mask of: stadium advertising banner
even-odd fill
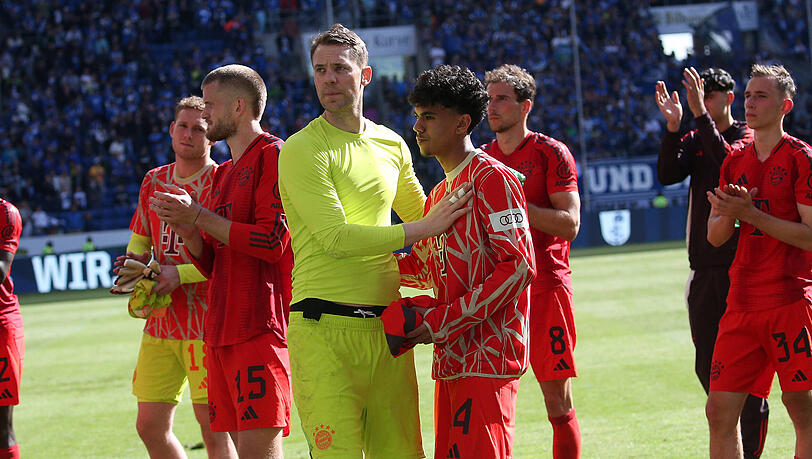
[[[689,185],[688,179],[680,183],[664,187],[657,181],[657,156],[628,159],[598,160],[589,162],[586,175],[587,183],[585,188],[581,184],[581,190],[589,193],[590,202],[597,203],[620,203],[627,204],[639,201],[646,201],[642,207],[647,207],[649,202],[661,190],[666,197],[684,196],[687,192]]]
[[[114,276],[111,271],[116,256],[124,253],[124,248],[113,248],[109,249],[86,252],[78,252],[26,257],[15,257],[12,267],[12,279],[15,285],[15,293],[47,293],[53,291],[76,290],[85,290],[112,287]]]
[[[367,47],[369,55],[374,59],[385,57],[389,57],[412,56],[417,54],[417,36],[415,27],[412,25],[404,26],[381,27],[375,28],[361,28],[353,30],[364,40]],[[304,32],[301,36],[305,56],[310,56],[310,45],[312,38],[316,36],[317,32]]]
[[[729,6],[728,2],[690,4],[674,6],[651,7],[649,9],[660,34],[685,33],[693,33],[694,27],[719,10]],[[755,1],[738,1],[732,3],[739,29],[743,31],[749,31],[756,30],[758,26],[758,9]]]

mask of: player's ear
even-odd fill
[[[531,99],[527,99],[523,101],[522,102],[522,109],[523,113],[528,113],[531,111],[533,103]]]
[[[735,98],[735,95],[733,91],[728,91],[726,95],[726,100],[727,105],[731,105]]]
[[[171,138],[173,136],[174,126],[175,128],[175,123],[174,121],[170,123],[169,130],[169,134]]]
[[[457,125],[455,129],[455,134],[467,135],[468,131],[468,127],[469,127],[472,121],[471,116],[467,113],[459,116]]]
[[[362,86],[366,86],[371,82],[372,74],[372,69],[370,66],[366,66],[361,69],[361,84]]]
[[[239,116],[241,114],[246,111],[246,103],[244,98],[242,97],[237,97],[235,98],[234,109],[235,115]]]
[[[786,98],[788,99],[784,99],[782,107],[782,114],[786,115],[787,114],[792,110],[794,106],[794,102],[790,99]]]

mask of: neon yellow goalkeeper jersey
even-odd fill
[[[331,126],[323,117],[318,117],[286,141],[281,151],[279,161],[279,180],[281,197],[290,229],[294,254],[293,283],[293,303],[306,298],[318,298],[330,301],[370,305],[386,305],[399,298],[400,275],[392,252],[403,247],[405,234],[401,225],[391,226],[391,208],[404,221],[413,221],[422,217],[425,196],[413,170],[410,152],[402,138],[390,129],[364,119],[365,131],[357,135]]]

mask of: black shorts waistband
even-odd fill
[[[385,306],[350,306],[338,304],[334,302],[316,298],[307,298],[289,306],[291,312],[303,312],[303,318],[319,320],[322,314],[361,318],[373,318],[380,317],[383,312],[386,308]]]

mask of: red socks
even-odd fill
[[[553,428],[553,459],[576,459],[580,458],[581,442],[580,430],[575,411],[573,408],[568,414],[555,418],[548,418]]]
[[[0,449],[0,459],[20,459],[19,445],[15,444],[15,445],[9,448],[5,449]]]

